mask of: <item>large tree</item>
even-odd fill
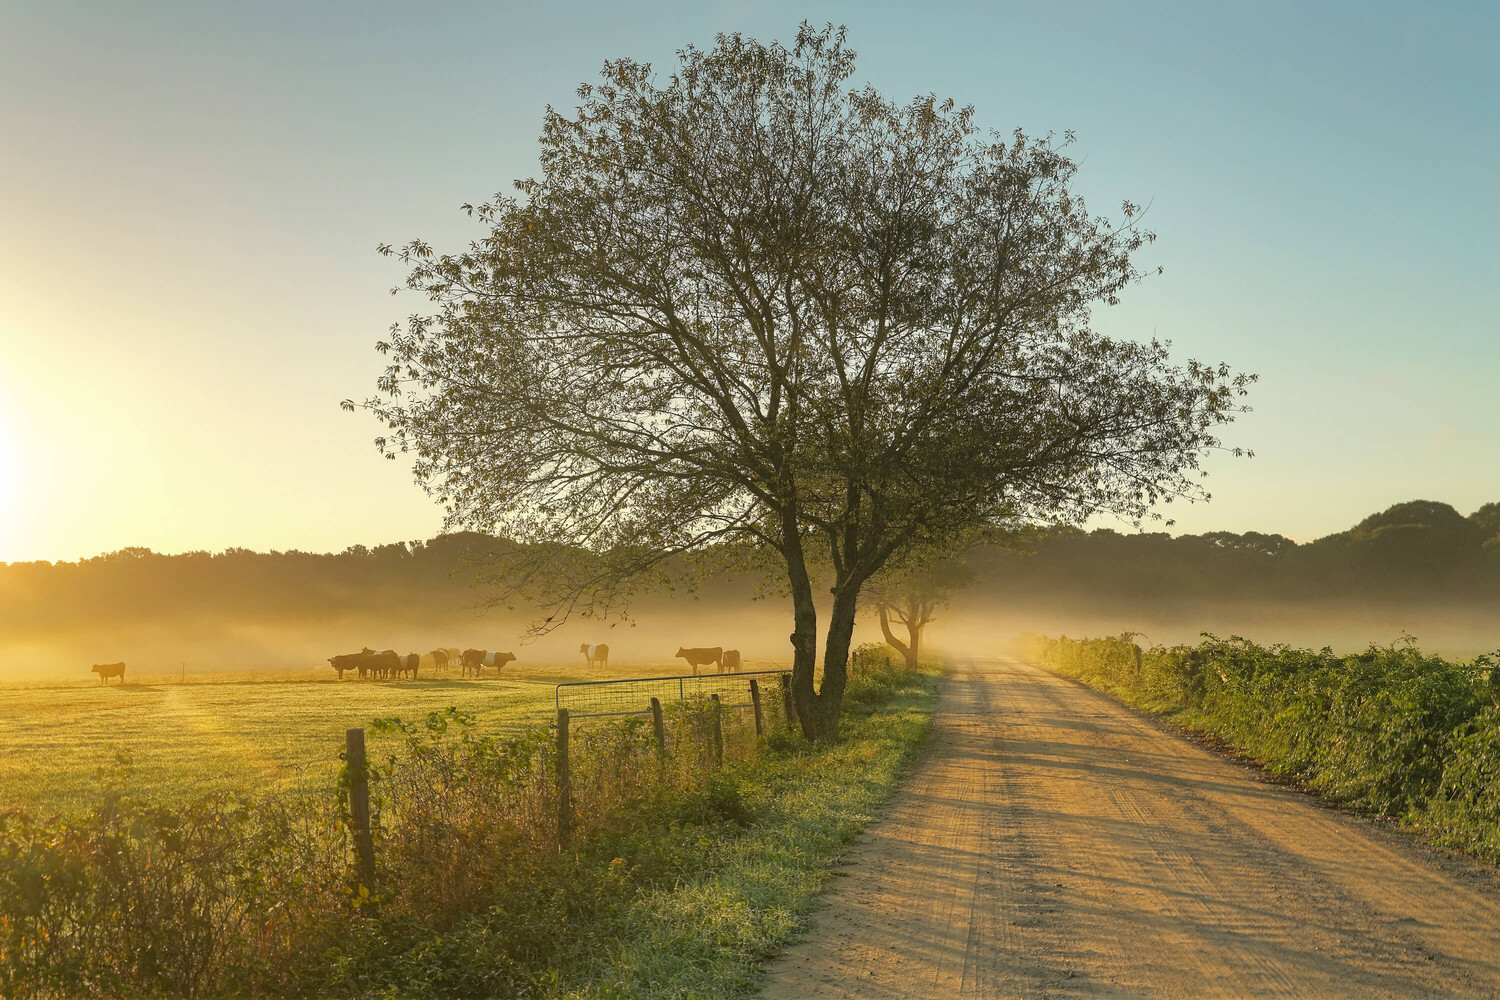
[[[1128,203],[1119,225],[1090,214],[1071,186],[1076,166],[1053,139],[979,132],[971,110],[927,96],[899,106],[871,89],[849,89],[855,61],[842,30],[802,27],[792,48],[721,35],[712,51],[684,48],[669,76],[629,59],[606,63],[600,84],[582,86],[572,114],[547,109],[541,137],[541,175],[471,211],[488,231],[462,253],[440,254],[424,241],[384,249],[410,266],[407,284],[434,303],[379,345],[393,360],[370,405],[391,427],[380,447],[413,458],[417,478],[446,505],[449,524],[496,530],[521,543],[534,561],[516,580],[560,622],[571,609],[612,614],[631,584],[692,552],[745,543],[775,555],[793,603],[793,694],[809,738],[836,736],[860,587],[894,555],[1008,519],[1071,520],[1104,510],[1139,520],[1161,501],[1202,494],[1194,471],[1248,382],[1221,365],[1172,365],[1165,344],[1114,341],[1091,330],[1088,312],[1141,276],[1130,256],[1151,238]],[[832,584],[820,687],[814,688],[818,616],[809,562],[825,558]]]

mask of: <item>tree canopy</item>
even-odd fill
[[[860,587],[895,555],[1004,521],[1075,521],[1102,510],[1138,520],[1163,501],[1204,496],[1195,471],[1251,379],[1222,365],[1172,364],[1166,344],[1111,340],[1090,328],[1090,311],[1142,276],[1131,256],[1152,238],[1128,202],[1119,223],[1091,214],[1071,186],[1077,167],[1054,138],[982,133],[971,109],[927,95],[901,105],[850,84],[855,62],[842,29],[803,27],[790,48],[725,34],[710,51],[684,48],[669,76],[628,58],[610,62],[570,115],[548,108],[541,136],[541,175],[471,211],[487,232],[461,253],[440,253],[423,241],[383,249],[409,265],[407,284],[434,303],[380,345],[392,361],[369,404],[391,429],[379,446],[412,459],[418,479],[447,505],[449,526],[496,530],[522,543],[537,562],[512,577],[552,611],[552,623],[573,610],[612,614],[633,582],[679,555],[730,541],[772,553],[782,565],[794,608],[794,696],[808,736],[835,735]],[[813,690],[818,620],[808,566],[814,556],[833,568],[822,687]]]

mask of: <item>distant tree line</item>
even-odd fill
[[[375,611],[397,605],[449,612],[483,597],[474,587],[483,559],[501,542],[481,535],[459,533],[426,540],[371,546],[356,545],[337,553],[323,554],[295,551],[261,553],[242,548],[163,555],[135,546],[74,562],[31,562],[0,564],[0,629],[13,632],[43,632],[81,622],[167,620],[205,615],[241,617],[316,618],[338,613]]]
[[[1309,603],[1380,599],[1408,601],[1492,601],[1500,597],[1500,503],[1488,503],[1467,517],[1445,503],[1421,500],[1398,504],[1364,519],[1351,528],[1302,545],[1280,534],[1219,532],[1173,536],[1163,533],[1122,533],[1112,530],[1040,529],[1023,536],[1016,547],[987,546],[969,554],[968,561],[976,576],[975,590],[988,594],[1073,594],[1211,597],[1221,602],[1234,600]]]
[[[1472,602],[1500,602],[1500,503],[1487,504],[1466,518],[1447,504],[1415,500],[1369,516],[1348,530],[1301,545],[1279,534],[1214,532],[1200,535],[1038,528],[977,547],[959,557],[945,552],[932,567],[910,567],[877,581],[863,619],[873,625],[884,599],[891,633],[909,647],[908,618],[927,621],[939,615],[941,604],[964,587],[972,597],[1006,599],[1052,594],[1145,597],[1195,595],[1230,601],[1335,602],[1352,598]],[[376,612],[393,607],[444,614],[485,601],[495,585],[488,568],[516,546],[511,542],[465,531],[423,541],[352,547],[338,553],[223,551],[165,555],[134,547],[75,562],[0,564],[0,630],[38,632],[87,622],[171,619],[201,614],[314,618],[346,612]],[[769,577],[727,571],[743,565],[742,553],[723,550],[721,563],[726,569],[696,595],[702,603],[746,602],[767,592]],[[642,594],[645,602],[672,600],[671,591]]]

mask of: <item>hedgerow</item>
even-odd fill
[[[1237,637],[1222,639],[1207,634],[1197,646],[1139,648],[1130,634],[1100,639],[1034,639],[1030,648],[1033,661],[1196,729],[1213,734],[1278,774],[1290,777],[1332,799],[1376,813],[1393,816],[1436,841],[1500,862],[1500,658],[1493,654],[1462,662],[1422,653],[1412,642],[1372,647],[1351,655],[1256,644]]]

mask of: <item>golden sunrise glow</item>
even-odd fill
[[[8,519],[14,512],[15,500],[19,487],[19,474],[17,450],[14,446],[10,429],[4,421],[0,419],[0,519]]]
[[[3,410],[0,410],[0,563],[7,562],[20,544],[20,536],[25,530],[24,517],[20,505],[20,495],[22,479],[20,452],[11,424]]]

